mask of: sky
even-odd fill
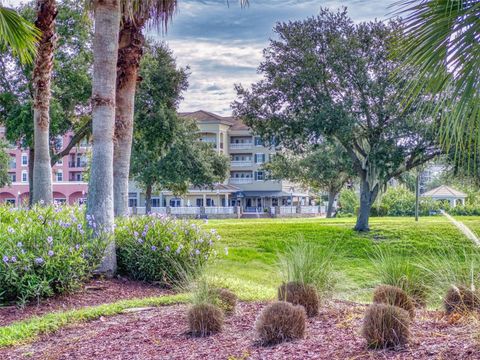
[[[346,5],[351,17],[356,21],[364,21],[376,19],[387,19],[391,10],[388,6],[395,0],[249,0],[250,5],[242,9],[237,0],[214,0],[178,0],[178,10],[170,23],[166,34],[160,34],[154,31],[147,31],[148,37],[158,41],[166,41],[173,52],[179,66],[190,66],[189,88],[184,94],[184,99],[180,105],[180,111],[195,111],[201,109],[223,115],[231,114],[230,105],[236,96],[233,84],[241,84],[247,87],[261,78],[256,70],[262,59],[262,51],[274,35],[272,29],[276,23],[302,19],[316,15],[321,7],[336,9]],[[6,4],[17,5],[22,0],[7,0]]]

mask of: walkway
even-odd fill
[[[476,244],[478,246],[480,246],[480,240],[466,225],[459,221],[455,219],[450,215],[444,211],[442,210],[441,209],[442,214],[453,224],[470,240]]]

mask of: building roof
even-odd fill
[[[450,187],[445,185],[442,185],[438,187],[427,192],[422,195],[426,197],[445,198],[466,198],[467,196],[465,193],[461,192]]]
[[[232,125],[236,122],[235,121],[233,117],[226,117],[202,110],[197,110],[199,111],[189,112],[179,113],[179,115],[183,117],[187,117],[199,122],[208,121],[213,121],[211,120],[219,121],[223,123],[227,123],[228,125]]]
[[[202,122],[215,121],[219,121],[226,124],[231,126],[230,130],[250,130],[250,128],[240,119],[232,117],[221,116],[207,111],[201,110],[191,112],[187,112],[179,113],[180,116],[190,118],[196,121]]]

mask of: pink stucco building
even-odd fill
[[[86,198],[87,188],[87,184],[83,179],[83,174],[87,161],[86,155],[89,150],[89,145],[87,141],[82,141],[79,145],[74,148],[56,164],[52,167],[53,187],[53,196],[56,201],[72,204],[82,202]],[[10,155],[9,170],[9,174],[11,181],[11,185],[6,187],[0,188],[0,203],[8,202],[15,205],[28,202],[29,192],[28,174],[29,172],[29,150],[13,144],[7,151]],[[57,138],[54,145],[57,151],[63,149],[69,142],[72,134],[66,134],[65,136]],[[5,128],[0,127],[0,139],[5,137]]]

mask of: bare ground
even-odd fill
[[[255,320],[265,303],[240,303],[235,314],[227,319],[222,333],[205,338],[193,338],[187,334],[186,305],[169,306],[128,313],[66,328],[54,334],[44,336],[32,344],[6,349],[0,349],[0,359],[76,359],[128,360],[165,359],[216,359],[235,360],[258,359],[272,360],[279,359],[353,359],[434,359],[457,360],[480,359],[480,347],[477,342],[478,329],[471,321],[455,318],[446,318],[439,312],[419,311],[412,327],[412,336],[410,345],[406,348],[395,351],[380,351],[368,350],[360,333],[360,329],[365,306],[343,302],[335,302],[322,310],[319,316],[308,321],[306,339],[285,343],[272,347],[262,347],[257,344],[253,328]]]

